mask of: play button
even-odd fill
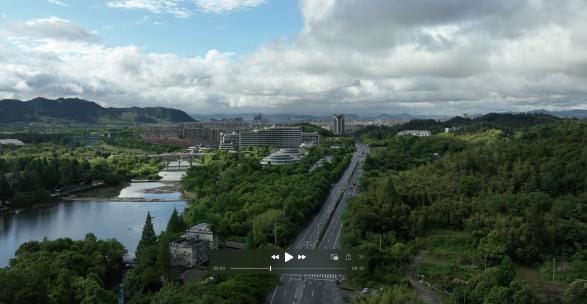
[[[292,258],[293,260],[293,256],[286,252],[284,254],[284,261],[287,262],[291,260]]]

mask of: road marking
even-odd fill
[[[328,214],[335,216],[339,216],[342,212],[342,208],[337,208],[337,210],[332,210],[337,206],[332,204],[339,202],[339,199],[345,199],[357,193],[357,187],[352,187],[349,190],[349,183],[353,182],[353,175],[361,176],[363,172],[361,167],[364,162],[365,153],[369,153],[363,150],[363,146],[357,144],[357,150],[352,156],[350,165],[344,173],[341,179],[332,187],[328,197],[324,204],[328,209],[321,209],[314,219],[314,222],[325,217]],[[297,281],[297,278],[292,278],[292,276],[303,276],[312,281],[325,281],[336,282],[337,275],[331,274],[325,274],[326,279],[318,278],[311,278],[311,276],[319,276],[317,275],[289,274],[288,283],[291,284],[292,280]],[[342,229],[342,225],[339,218],[326,227],[328,233],[329,228],[339,225],[339,230],[337,234],[333,248],[335,249]],[[305,240],[313,226],[313,223],[308,229],[297,247],[294,242],[293,246],[299,249],[303,244],[309,242]],[[277,290],[280,286],[276,286],[276,287],[270,304],[273,304],[273,299]],[[314,248],[316,248],[318,240],[313,241],[308,241],[313,243]],[[322,297],[322,302],[325,302],[326,295],[323,292]],[[323,288],[324,288],[325,283],[317,283]],[[297,296],[294,291],[293,299],[296,300]],[[334,230],[327,234],[331,237]],[[334,193],[338,193],[340,195],[331,195]],[[287,291],[283,293],[285,297]],[[342,188],[345,183],[346,187]],[[291,244],[288,248],[292,248]],[[312,295],[314,295],[314,291],[313,289]],[[342,197],[340,194],[342,190]],[[329,279],[332,277],[336,279]],[[280,277],[283,279],[283,275]]]
[[[278,284],[274,290],[274,292],[271,299],[270,304],[273,304],[276,293],[279,287]]]
[[[342,223],[339,227],[339,229],[334,243],[333,248],[334,250],[336,247],[336,245],[338,241],[342,228]]]
[[[313,288],[311,295],[312,298],[314,295],[315,291]]]
[[[314,278],[308,278],[308,280],[324,281],[329,281],[333,282],[336,280],[332,279],[328,279]]]

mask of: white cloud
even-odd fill
[[[69,7],[70,6],[66,3],[62,1],[58,0],[48,0],[48,2],[59,6],[65,7]]]
[[[96,42],[100,40],[97,35],[79,26],[72,23],[68,20],[62,19],[54,16],[47,18],[35,19],[24,22],[18,22],[10,23],[5,30],[5,32],[9,38],[19,39],[42,39],[65,40],[73,41]]]
[[[496,110],[587,108],[587,3],[581,0],[562,0],[555,3],[543,0],[500,0],[490,1],[446,0],[440,6],[436,0],[413,0],[409,2],[396,0],[301,0],[304,27],[294,43],[276,42],[265,44],[251,54],[238,56],[213,49],[204,56],[192,57],[146,52],[136,46],[107,47],[86,36],[96,35],[63,19],[39,19],[8,26],[9,40],[16,49],[7,56],[0,56],[0,96],[26,98],[38,96],[57,97],[74,95],[113,105],[160,105],[180,108],[191,113],[259,111],[321,113],[406,111],[432,113],[472,113]],[[134,7],[165,13],[161,6],[148,6],[148,1],[135,0]]]
[[[265,0],[195,0],[198,6],[205,11],[215,13],[222,13],[227,11],[231,11],[239,9],[258,6],[265,3]]]
[[[110,0],[104,3],[108,7],[113,8],[126,9],[145,10],[153,13],[162,14],[170,14],[179,17],[189,17],[196,11],[200,11],[218,14],[230,11],[254,7],[264,4],[267,0]]]
[[[189,9],[183,6],[181,0],[112,0],[105,3],[107,7],[111,8],[128,9],[141,10],[145,10],[153,13],[162,14],[171,14],[177,17],[189,17],[192,13]]]

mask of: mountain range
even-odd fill
[[[181,110],[161,107],[147,107],[143,108],[137,107],[123,108],[103,107],[94,102],[76,98],[61,98],[54,100],[39,97],[28,101],[23,101],[12,99],[8,99],[0,100],[0,123],[32,123],[37,122],[90,123],[118,124],[131,123],[170,123],[191,122],[195,120]]]
[[[541,110],[537,110],[529,112],[530,113],[536,113],[549,114],[557,117],[564,118],[569,118],[586,119],[587,117],[587,110],[575,109],[574,110],[556,111]]]

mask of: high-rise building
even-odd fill
[[[331,131],[336,135],[341,135],[345,134],[345,116],[342,114],[333,114],[332,116],[331,127]]]
[[[297,147],[301,144],[302,138],[302,133],[301,128],[295,127],[271,127],[273,128],[260,129],[240,132],[240,136],[239,147],[258,147],[269,146],[279,148]]]
[[[269,128],[259,129],[254,130],[242,131],[240,132],[239,145],[241,147],[263,147],[286,148],[294,148],[298,147],[305,142],[308,144],[319,144],[319,135],[316,133],[303,133],[300,127],[273,127]]]
[[[190,144],[195,145],[216,145],[220,142],[221,136],[222,131],[218,129],[214,129],[206,127],[199,125],[186,125],[179,127],[179,137],[190,142]]]

